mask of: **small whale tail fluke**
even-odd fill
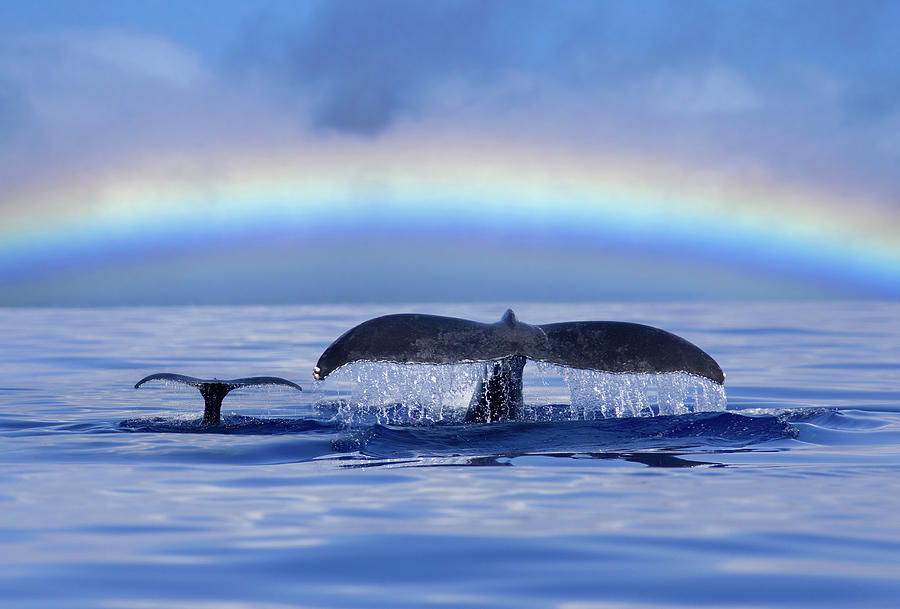
[[[200,379],[184,375],[169,373],[155,373],[145,377],[135,384],[135,390],[148,381],[159,380],[182,383],[198,388],[205,401],[205,408],[202,423],[216,426],[221,420],[221,408],[222,402],[226,395],[234,389],[247,386],[264,385],[283,385],[302,391],[300,386],[283,378],[270,376],[249,377],[229,380],[209,379]]]

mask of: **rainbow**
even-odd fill
[[[568,144],[529,145],[513,139],[441,136],[430,139],[397,133],[372,141],[328,136],[280,146],[242,146],[210,153],[175,152],[149,157],[136,156],[86,172],[44,176],[39,184],[21,185],[6,194],[0,206],[0,285],[12,289],[40,276],[75,274],[89,266],[96,277],[106,265],[122,265],[123,256],[137,265],[137,273],[148,272],[146,262],[179,251],[197,252],[232,238],[237,243],[265,243],[294,234],[313,241],[318,249],[329,237],[365,240],[365,234],[391,235],[425,233],[451,250],[465,249],[468,238],[492,244],[491,255],[498,265],[510,264],[539,237],[543,255],[562,269],[585,251],[639,250],[664,262],[683,257],[696,267],[710,264],[829,287],[832,295],[900,298],[900,216],[887,204],[872,198],[843,196],[810,187],[760,178],[749,179],[712,168],[687,167],[666,161],[597,151]],[[285,260],[278,272],[301,272],[307,262]]]

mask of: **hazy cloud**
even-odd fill
[[[119,117],[141,118],[165,107],[168,102],[194,92],[206,75],[200,61],[188,51],[166,40],[140,33],[116,31],[9,36],[0,45],[0,77],[14,84],[26,96],[42,124],[50,128],[106,127]]]
[[[33,122],[33,109],[22,89],[16,84],[0,79],[0,147],[14,138],[23,134]]]
[[[208,147],[245,134],[272,132],[264,126],[281,120],[276,103],[229,79],[227,72],[214,67],[190,49],[150,33],[110,29],[88,31],[23,32],[0,37],[0,160],[0,182],[9,187],[19,180],[43,179],[39,176],[63,167],[109,164],[128,156],[143,156],[160,150],[172,154],[186,147]]]

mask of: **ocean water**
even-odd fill
[[[0,309],[0,607],[219,608],[534,608],[841,607],[900,607],[900,303],[521,304],[514,307],[521,321],[539,323],[581,319],[615,319],[648,323],[680,334],[713,355],[727,373],[725,396],[687,376],[590,375],[529,363],[525,377],[526,421],[469,426],[459,421],[476,374],[471,365],[449,367],[357,364],[317,384],[310,373],[321,351],[347,328],[378,314],[409,311],[498,320],[508,304],[74,309]],[[303,392],[273,387],[234,391],[224,401],[222,426],[201,426],[202,399],[191,387],[154,382],[134,390],[134,382],[152,372],[174,372],[202,377],[281,376],[303,385]]]

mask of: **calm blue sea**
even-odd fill
[[[449,372],[424,369],[398,389],[364,366],[316,384],[310,372],[323,348],[348,328],[378,314],[416,311],[495,322],[509,304],[75,309],[0,309],[0,606],[14,608],[498,608],[621,609],[719,607],[900,607],[900,303],[521,304],[513,308],[524,323],[606,318],[647,323],[682,335],[714,356],[726,372],[727,401],[683,414],[677,408],[644,410],[645,417],[612,406],[620,379],[605,379],[593,398],[589,387],[574,391],[552,368],[525,368],[529,421],[483,425],[460,424],[456,402],[466,401],[465,367]],[[195,389],[158,382],[134,390],[134,382],[155,371],[206,377],[281,376],[303,385],[304,393],[278,388],[236,390],[224,400],[225,422],[217,430],[198,425],[203,402]]]

